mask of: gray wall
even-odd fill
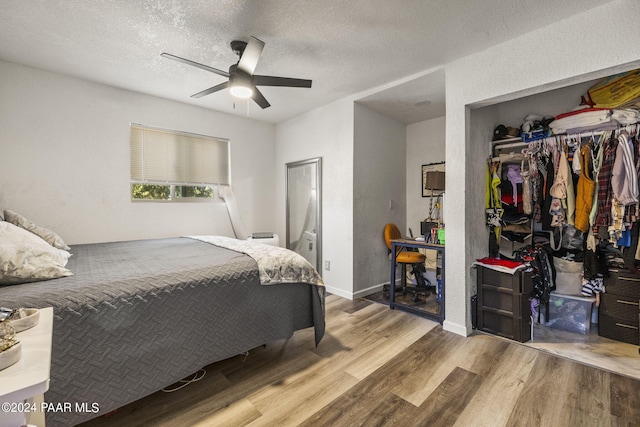
[[[411,227],[415,236],[419,235],[421,221],[428,217],[430,206],[430,197],[422,198],[421,179],[422,164],[442,162],[445,160],[445,136],[446,118],[442,117],[407,125],[406,171],[407,227]]]
[[[0,210],[11,209],[56,232],[70,244],[167,237],[191,234],[217,234],[233,236],[225,205],[220,201],[193,203],[163,203],[131,202],[130,197],[130,137],[130,122],[230,139],[232,184],[247,231],[273,230],[275,226],[275,129],[273,125],[106,86],[28,67],[0,61]]]
[[[353,289],[354,297],[365,295],[378,288],[381,283],[389,281],[389,261],[387,249],[383,237],[383,230],[386,223],[395,223],[404,235],[407,235],[406,220],[406,126],[368,108],[356,102],[354,106],[354,150],[353,211],[354,252]]]
[[[277,229],[284,243],[285,229],[285,163],[322,156],[322,244],[323,262],[321,273],[328,291],[346,298],[352,298],[353,245],[353,103],[350,99],[332,103],[277,125],[276,130],[276,208],[278,220]],[[330,270],[324,270],[324,261],[330,261]]]

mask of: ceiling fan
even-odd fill
[[[162,53],[161,56],[170,59],[230,78],[227,81],[192,95],[196,99],[219,91],[228,87],[233,96],[244,99],[251,98],[262,108],[268,108],[270,104],[256,86],[274,86],[311,88],[312,80],[283,77],[259,75],[253,75],[265,43],[252,36],[248,43],[237,39],[231,42],[231,48],[239,57],[238,62],[230,66],[228,72],[205,65],[167,53]]]

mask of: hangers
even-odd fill
[[[540,141],[533,141],[528,144],[527,148],[522,149],[521,152],[524,156],[532,156],[536,154],[540,151]]]

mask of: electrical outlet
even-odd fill
[[[326,262],[325,260],[324,267],[326,271],[330,271],[330,261],[327,260]]]
[[[389,201],[389,209],[391,209],[389,210],[394,209],[394,202],[391,198]]]

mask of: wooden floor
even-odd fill
[[[83,427],[104,426],[360,426],[640,426],[640,380],[598,369],[503,339],[481,334],[464,337],[444,331],[437,323],[372,302],[363,300],[350,301],[330,294],[326,299],[327,333],[318,347],[314,347],[312,329],[296,332],[293,337],[251,351],[248,356],[239,356],[208,366],[205,378],[174,393],[157,393],[121,409],[114,414],[84,423]]]
[[[530,347],[535,348],[560,356],[596,367],[640,379],[640,359],[637,345],[628,344],[599,336],[597,323],[592,323],[587,334],[566,331],[552,328],[546,325],[535,322],[532,339],[524,344]],[[396,292],[396,303],[437,315],[439,311],[439,305],[435,300],[433,293],[427,293],[426,299],[421,293],[418,302],[414,301],[412,295],[405,295]],[[366,299],[383,304],[389,305],[389,294],[381,291],[367,296]]]

